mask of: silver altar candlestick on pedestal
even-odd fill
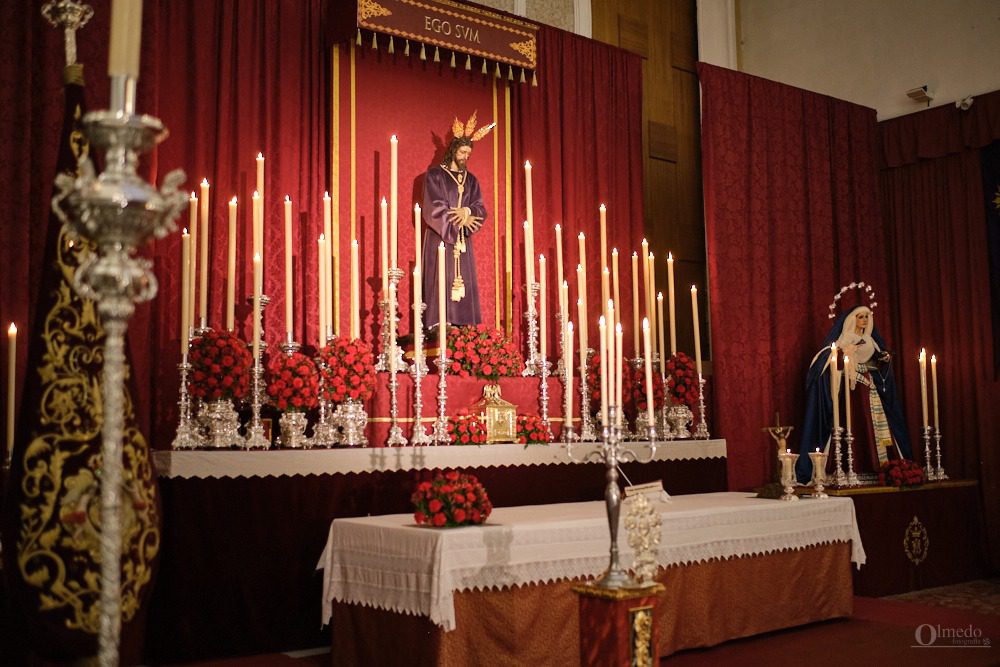
[[[543,358],[539,358],[537,365],[540,372],[540,398],[541,416],[543,424],[550,441],[552,437],[551,425],[548,412],[548,384],[550,362]]]
[[[554,375],[561,377],[564,372],[564,357],[566,341],[565,338],[565,324],[562,318],[562,312],[558,309],[555,313],[555,321],[559,323],[558,350],[558,357],[553,372]]]
[[[439,353],[436,363],[439,377],[438,384],[438,415],[432,431],[432,438],[436,445],[450,445],[450,437],[448,431],[448,423],[446,412],[447,393],[446,388],[447,348],[444,340],[439,332]]]
[[[610,424],[602,428],[602,440],[599,448],[588,452],[581,458],[575,456],[574,449],[585,445],[581,443],[567,443],[567,452],[571,460],[578,462],[605,462],[607,485],[605,493],[605,499],[610,535],[610,556],[608,568],[602,576],[590,585],[602,589],[613,590],[625,588],[636,588],[640,586],[619,563],[619,552],[617,540],[621,502],[621,494],[618,484],[618,464],[632,461],[649,462],[655,456],[656,446],[655,442],[649,442],[650,455],[642,461],[633,450],[627,448],[621,440],[618,425],[617,415],[618,405],[608,405],[608,420]]]
[[[848,485],[847,477],[844,473],[842,459],[842,439],[843,427],[833,427],[831,436],[834,447],[835,470],[834,479],[834,485],[838,487],[844,487]]]
[[[561,437],[562,441],[568,443],[577,441],[578,437],[573,426],[572,419],[572,390],[571,381],[569,375],[569,370],[564,363],[560,372],[563,384],[564,412],[563,427]]]
[[[122,480],[123,427],[126,410],[124,388],[126,370],[124,336],[136,304],[153,299],[158,289],[150,261],[136,256],[137,250],[153,238],[162,238],[175,229],[174,220],[186,205],[186,194],[178,189],[186,177],[180,169],[167,174],[159,191],[136,174],[138,157],[166,137],[167,132],[159,119],[135,113],[136,83],[134,76],[116,75],[111,77],[111,109],[87,113],[83,119],[84,132],[94,152],[104,151],[105,171],[98,176],[88,155],[78,161],[79,175],[59,174],[51,207],[67,228],[70,238],[84,238],[92,242],[96,249],[76,270],[72,285],[83,298],[95,301],[106,335],[101,386],[103,406],[101,461],[100,604],[98,659],[101,665],[117,665],[121,618],[121,536],[124,490]],[[60,19],[67,30],[73,29],[70,13],[63,13]]]
[[[414,332],[420,334],[419,338],[414,334],[414,361],[409,370],[414,382],[414,410],[413,427],[410,442],[411,446],[423,446],[432,443],[433,439],[427,432],[422,422],[422,380],[428,371],[423,350],[423,333],[422,314],[427,305],[421,302],[414,304]]]
[[[260,414],[262,405],[262,398],[264,391],[264,384],[263,377],[264,371],[261,356],[255,360],[252,370],[251,405],[251,418],[247,428],[247,432],[245,444],[245,449],[249,450],[258,449],[268,449],[270,444],[265,436]]]
[[[848,486],[853,487],[861,485],[859,479],[854,469],[853,452],[853,445],[854,437],[850,429],[848,428],[844,430],[843,440],[846,452],[847,466],[847,471],[846,482]]]
[[[390,425],[389,434],[386,442],[387,446],[404,446],[407,442],[398,421],[398,402],[397,397],[398,387],[397,372],[407,372],[408,366],[402,358],[402,351],[397,344],[395,321],[390,327],[389,346],[386,350],[389,376],[390,410]],[[396,314],[396,292],[398,283],[404,274],[401,269],[390,269],[389,301],[390,316],[397,319]]]
[[[792,453],[789,449],[779,453],[779,459],[781,467],[781,481],[783,488],[783,495],[779,498],[784,501],[799,501],[798,496],[794,493],[795,479],[795,473],[794,468],[799,454]]]
[[[522,377],[528,377],[540,374],[540,359],[538,355],[538,340],[539,336],[538,325],[538,313],[534,306],[537,297],[540,291],[540,283],[532,283],[527,291],[528,303],[528,308],[524,314],[528,324],[528,357],[525,362],[525,367],[522,372]]]
[[[827,461],[827,454],[817,449],[816,451],[808,453],[813,464],[813,473],[811,483],[813,487],[813,497],[820,499],[829,497],[824,490],[824,486],[826,479],[826,474],[825,470]]]
[[[580,440],[586,442],[592,442],[598,439],[596,434],[590,412],[590,399],[587,379],[590,360],[594,353],[593,349],[588,348],[585,353],[585,364],[581,366],[580,370],[581,418],[581,425]]]
[[[342,434],[340,443],[348,447],[367,446],[368,441],[364,433],[368,418],[361,400],[348,399],[338,405],[334,413],[333,418],[341,428]]]
[[[398,292],[398,284],[405,274],[403,270],[396,268],[390,268],[388,272],[390,284],[386,288],[386,298],[381,301],[379,305],[382,315],[382,329],[381,333],[382,345],[382,351],[378,356],[375,367],[375,371],[390,371],[389,354],[395,355],[396,367],[396,372],[407,372],[408,366],[403,357],[403,349],[398,346],[396,338],[391,335],[391,331],[397,331],[399,319],[397,307],[398,302],[395,296]],[[390,310],[394,320],[391,328],[389,323]]]
[[[329,447],[339,443],[339,433],[335,421],[331,403],[328,399],[324,398],[326,378],[328,367],[321,353],[317,361],[317,366],[319,373],[319,393],[318,420],[314,428],[314,433],[311,446],[318,447]]]
[[[936,456],[937,464],[935,472],[935,481],[941,481],[949,479],[948,475],[946,474],[942,464],[941,451],[940,443],[942,438],[942,434],[938,428],[935,428],[935,436],[934,434],[936,449]]]
[[[924,469],[924,473],[926,481],[933,481],[935,478],[935,470],[933,466],[931,446],[931,428],[928,424],[923,427],[924,457],[925,462]]]
[[[179,421],[175,437],[172,443],[172,448],[180,450],[187,449],[194,449],[202,445],[202,440],[198,430],[192,418],[190,396],[187,386],[188,382],[187,378],[192,366],[188,361],[188,356],[185,352],[178,367],[180,372]]]
[[[706,410],[704,398],[705,379],[699,372],[699,394],[698,398],[699,406],[699,423],[695,430],[694,435],[695,439],[709,439],[709,433],[706,418]]]
[[[396,372],[389,372],[389,379],[390,405],[390,427],[386,445],[391,447],[394,446],[402,446],[407,444],[407,440],[403,435],[402,430],[398,421],[398,409],[397,396],[398,384]]]

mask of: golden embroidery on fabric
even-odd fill
[[[652,614],[652,607],[644,607],[631,610],[632,658],[631,664],[637,667],[652,667],[652,629],[653,625]]]
[[[525,57],[533,65],[536,61],[536,44],[534,39],[522,42],[510,43],[510,47]]]
[[[16,547],[19,573],[29,585],[39,590],[40,609],[65,616],[65,627],[96,634],[99,630],[100,560],[100,462],[99,447],[103,417],[99,373],[103,359],[103,331],[92,301],[82,299],[69,287],[73,272],[92,247],[79,240],[71,242],[60,232],[55,266],[62,278],[54,295],[55,301],[47,315],[41,336],[46,348],[38,372],[43,384],[39,402],[39,431],[26,449],[20,463],[23,469],[20,531]],[[122,619],[127,622],[134,617],[152,573],[152,563],[159,550],[160,534],[157,524],[155,486],[142,481],[152,479],[151,462],[143,435],[133,426],[128,425],[123,440],[122,549]],[[125,424],[133,422],[133,407],[126,391]]]
[[[384,7],[374,0],[360,0],[358,6],[359,20],[364,21],[373,17],[377,17],[392,16],[392,11]]]
[[[927,557],[929,550],[929,537],[926,528],[915,515],[904,533],[903,543],[904,551],[907,557],[914,565],[918,565]]]

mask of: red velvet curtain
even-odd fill
[[[996,446],[1000,439],[1000,384],[994,376],[985,204],[978,149],[1000,138],[1000,91],[978,97],[970,110],[964,112],[949,105],[883,122],[879,125],[885,167],[881,174],[883,215],[893,253],[892,292],[898,305],[892,309],[899,348],[906,351],[906,369],[916,371],[916,354],[921,346],[939,357],[940,416],[944,465],[950,477],[979,479],[984,509],[1000,506],[1000,455]],[[1000,564],[1000,515],[986,510],[987,537],[994,568]],[[908,406],[919,402],[919,384],[913,380],[904,385]],[[923,453],[922,442],[916,437],[913,445]]]
[[[590,347],[597,349],[597,323],[601,293],[599,204],[607,205],[608,236],[607,247],[609,268],[612,247],[619,251],[621,301],[626,354],[631,350],[631,252],[638,249],[643,233],[642,147],[641,130],[642,89],[641,58],[632,53],[544,25],[539,32],[538,87],[520,86],[514,93],[512,114],[515,131],[514,158],[514,225],[519,229],[526,212],[523,163],[528,159],[532,164],[533,206],[535,225],[535,252],[546,256],[548,263],[548,303],[552,313],[559,299],[555,275],[555,223],[562,225],[565,280],[569,283],[570,318],[578,327],[576,267],[579,262],[578,235],[583,232],[586,238],[587,294],[590,313]],[[523,235],[516,233],[513,285],[524,285]],[[523,325],[524,291],[515,288],[515,332]],[[549,350],[555,350],[557,330],[550,326]]]
[[[760,429],[774,423],[778,411],[784,424],[799,424],[804,411],[804,381],[809,363],[829,329],[828,306],[841,286],[858,280],[874,285],[880,306],[875,313],[876,324],[890,345],[896,345],[887,314],[894,300],[887,281],[886,240],[879,217],[877,167],[877,130],[874,110],[771,81],[700,63],[698,69],[702,87],[702,145],[715,397],[712,409],[717,436],[727,438],[730,488],[741,489],[764,483],[775,468],[773,441]],[[845,306],[853,303],[856,293],[845,295]]]

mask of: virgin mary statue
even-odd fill
[[[832,430],[832,397],[830,377],[831,344],[835,342],[846,358],[842,375],[844,384],[849,382],[852,413],[856,416],[852,425],[855,461],[862,467],[865,458],[875,470],[890,457],[911,458],[911,448],[901,403],[893,373],[891,356],[873,321],[872,309],[862,304],[839,316],[812,361],[807,375],[806,388],[807,401],[796,473],[800,483],[808,483],[812,474],[812,463],[808,453],[819,449],[829,452]],[[841,384],[839,395],[844,397],[845,391]]]

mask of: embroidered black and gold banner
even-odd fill
[[[46,235],[45,268],[34,325],[28,332],[28,363],[3,515],[4,573],[7,592],[25,649],[48,660],[73,660],[95,655],[99,628],[100,568],[100,483],[102,411],[101,377],[105,336],[94,302],[80,298],[71,286],[74,272],[92,249],[67,239],[57,218],[50,213]],[[123,449],[122,586],[123,659],[130,634],[142,628],[130,626],[149,590],[160,541],[158,502],[147,443],[135,425],[130,393],[126,388],[126,409]],[[83,65],[66,67],[64,120],[57,171],[72,174],[88,146],[79,125],[84,109]]]

